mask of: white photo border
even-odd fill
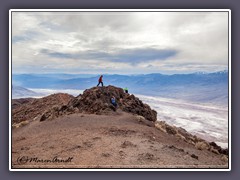
[[[231,112],[231,10],[229,9],[10,9],[9,12],[9,171],[231,171]],[[40,169],[34,168],[12,168],[12,12],[113,12],[118,12],[228,12],[228,147],[229,153],[228,164],[228,168],[210,168],[182,168],[184,169],[178,168],[132,168],[134,169],[126,168],[103,168],[99,169],[99,168],[95,169],[85,168],[58,168],[60,169],[54,168],[38,168]]]

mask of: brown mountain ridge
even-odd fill
[[[125,93],[121,88],[110,86],[104,87],[95,87],[86,90],[77,97],[62,93],[56,94],[37,99],[32,98],[12,100],[12,164],[13,168],[228,168],[228,149],[224,149],[212,142],[208,142],[196,136],[192,135],[182,128],[171,126],[163,121],[157,121],[157,112],[132,94]],[[113,95],[118,103],[117,109],[112,105],[110,99]]]

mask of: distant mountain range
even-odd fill
[[[160,96],[168,98],[177,98],[200,102],[215,103],[223,105],[227,105],[228,99],[228,71],[219,71],[221,72],[207,73],[202,73],[200,72],[188,74],[181,74],[167,75],[155,73],[151,74],[133,75],[120,75],[116,74],[110,75],[104,75],[103,78],[104,85],[112,85],[124,88],[128,87],[130,93],[134,93],[146,95],[156,96]],[[97,85],[99,75],[69,74],[13,74],[12,78],[13,82],[25,88],[34,88],[57,89],[82,89],[80,90],[88,89],[92,87]]]
[[[38,93],[28,89],[18,86],[12,86],[12,97],[13,99],[20,98],[29,97],[40,96],[43,94]]]

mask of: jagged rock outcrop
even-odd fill
[[[74,98],[74,96],[68,94],[62,93],[57,93],[59,94],[55,94],[47,96],[42,98],[36,99],[33,98],[29,99],[30,98],[27,99],[13,100],[12,105],[14,105],[14,107],[12,110],[12,119],[13,125],[15,125],[24,121],[30,121],[40,118],[43,113],[54,107],[58,106],[62,106],[68,104],[68,102]]]
[[[48,119],[52,119],[61,115],[66,114],[77,113],[75,112],[94,114],[109,114],[113,113],[118,109],[122,110],[122,111],[143,116],[146,120],[155,122],[157,119],[157,112],[151,109],[149,105],[145,104],[138,98],[133,95],[126,93],[120,88],[112,86],[107,86],[105,87],[94,87],[90,89],[85,90],[82,94],[73,99],[65,106],[60,107],[56,107],[46,112],[42,115],[41,121]],[[116,108],[112,105],[110,100],[113,95],[116,99],[118,107]]]
[[[19,99],[12,99],[12,109],[14,109],[24,104],[28,103],[35,100],[33,99],[35,98],[21,98]]]
[[[205,140],[189,133],[184,129],[180,127],[171,126],[169,125],[164,121],[159,121],[155,123],[155,126],[160,130],[168,134],[172,135],[189,143],[190,144],[194,145],[197,149],[202,150],[208,150],[216,154],[222,154],[228,156],[228,149],[224,149],[219,146],[214,142],[208,142]]]

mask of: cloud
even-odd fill
[[[42,49],[40,52],[40,53],[48,55],[50,57],[58,58],[62,59],[60,58],[66,59],[71,58],[69,59],[73,59],[77,58],[76,55],[68,53],[54,52],[52,52],[46,49]]]
[[[16,35],[12,37],[12,42],[13,44],[16,43],[24,41],[30,41],[37,37],[39,34],[38,32],[34,31],[26,31],[24,34],[20,35]]]
[[[161,60],[165,60],[177,54],[177,52],[178,51],[169,49],[169,50],[158,49],[148,48],[136,48],[138,49],[133,49],[129,50],[129,49],[122,50],[112,58],[117,62],[121,62],[130,63],[134,65],[142,62],[158,60],[161,61]]]
[[[217,66],[226,69],[228,65],[228,14],[225,12],[13,12],[12,31],[12,49],[13,71],[22,72],[25,67],[29,67],[25,73],[32,72],[46,72],[50,71],[63,72],[95,71],[114,71],[117,73],[132,73],[134,67],[134,73],[171,71],[182,72],[188,72],[201,69],[209,71],[213,70]]]
[[[176,50],[165,50],[149,48],[139,48],[135,49],[122,49],[115,52],[114,53],[98,52],[91,50],[84,51],[70,54],[71,53],[52,52],[46,49],[42,49],[40,53],[46,54],[50,57],[58,58],[62,59],[75,59],[82,60],[80,59],[95,60],[99,60],[115,62],[120,62],[135,65],[142,62],[158,60],[165,60],[170,57],[174,56],[178,53],[177,52]]]

